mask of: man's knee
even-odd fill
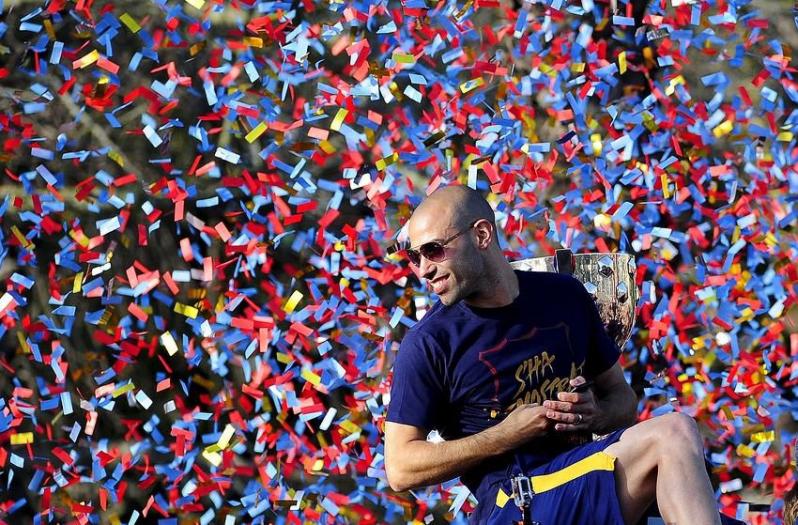
[[[658,448],[676,452],[691,453],[703,456],[703,446],[702,439],[697,426],[693,418],[687,415],[680,413],[671,413],[659,417],[658,429],[654,434],[657,442]]]

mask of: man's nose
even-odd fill
[[[428,279],[434,275],[435,271],[435,265],[422,255],[419,262],[419,273],[423,278]]]

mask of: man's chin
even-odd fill
[[[450,306],[454,304],[460,300],[460,297],[453,293],[445,293],[438,296],[439,300],[446,306]]]

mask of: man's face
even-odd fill
[[[422,256],[416,269],[418,274],[446,306],[467,298],[478,290],[484,263],[474,243],[473,231],[468,224],[455,224],[446,214],[420,213],[411,218],[408,230],[411,246],[415,248],[432,241],[442,242],[459,233],[464,232],[445,246],[445,257],[442,261],[434,262]]]

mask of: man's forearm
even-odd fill
[[[594,433],[603,434],[635,424],[637,420],[637,399],[632,388],[622,389],[614,390],[599,399],[598,403],[602,417],[597,421],[596,428],[592,429]]]
[[[449,441],[431,442],[424,440],[416,440],[406,443],[401,450],[401,457],[388,462],[386,457],[386,470],[389,465],[394,465],[387,474],[392,488],[398,491],[439,483],[460,476],[471,468],[486,460],[511,450],[514,444],[504,437],[498,428],[494,426],[477,434]]]
[[[546,416],[547,409],[535,404],[526,404],[516,408],[499,423],[481,432],[464,438],[436,443],[426,442],[426,432],[420,427],[390,422],[386,423],[385,462],[388,481],[393,489],[402,490],[441,482],[461,475],[480,463],[513,450],[532,439],[540,437],[551,431],[552,423]]]

